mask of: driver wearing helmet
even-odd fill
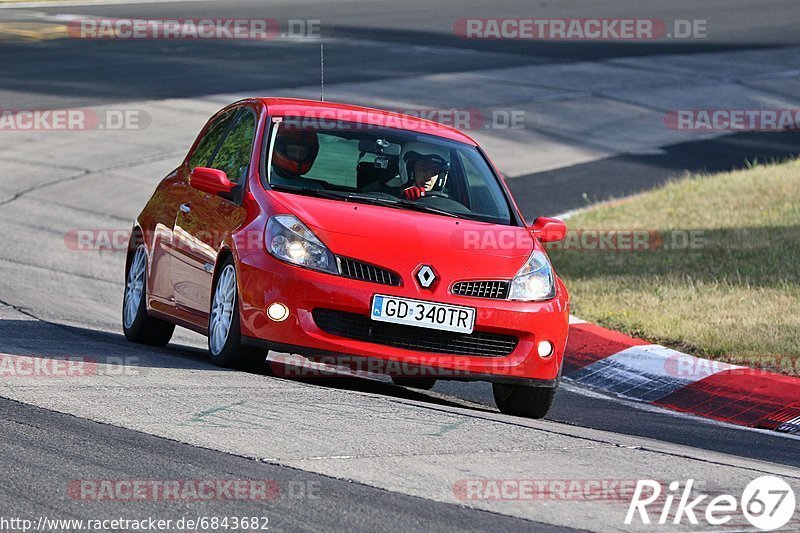
[[[408,173],[410,178],[406,188],[401,192],[406,199],[412,200],[416,200],[426,195],[426,193],[432,191],[440,178],[445,176],[449,166],[446,160],[440,154],[423,154],[413,151],[406,153],[406,159],[409,169]]]
[[[319,152],[319,142],[316,132],[288,129],[279,131],[276,139],[272,161],[273,167],[277,174],[282,178],[293,179],[300,178],[310,170]]]

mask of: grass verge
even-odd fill
[[[756,166],[740,171],[710,175],[688,176],[640,195],[591,207],[566,221],[571,232],[566,241],[550,248],[551,261],[570,289],[573,314],[586,320],[696,355],[800,376],[800,159],[786,163]]]

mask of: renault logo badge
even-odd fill
[[[431,267],[427,265],[423,265],[417,272],[416,277],[421,287],[428,289],[433,285],[437,278],[435,273]]]

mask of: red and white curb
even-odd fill
[[[800,433],[800,378],[699,358],[606,329],[572,317],[570,321],[570,334],[565,357],[563,376],[570,382],[649,404],[720,421],[755,428],[774,430],[789,433]]]

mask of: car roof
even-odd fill
[[[383,126],[415,132],[433,135],[468,144],[477,146],[476,142],[469,136],[455,128],[432,121],[406,114],[360,106],[331,102],[323,102],[314,100],[291,98],[263,97],[255,99],[267,106],[268,112],[274,116],[293,116],[312,119],[340,120],[378,126]]]

